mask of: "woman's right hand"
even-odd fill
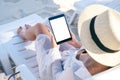
[[[80,48],[81,46],[81,45],[76,38],[74,33],[71,31],[70,32],[72,36],[72,40],[68,41],[69,44],[77,48]]]

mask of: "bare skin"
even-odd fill
[[[86,63],[84,64],[88,70],[92,75],[99,73],[106,70],[110,68],[110,67],[103,65],[99,63],[92,59],[89,55],[86,55],[90,57],[87,61],[87,64],[90,63],[90,65],[86,65]],[[79,60],[81,60],[82,55],[80,54],[86,54],[88,53],[83,50],[80,51],[79,50],[77,54],[79,55]]]
[[[33,26],[27,25],[25,25],[26,29],[27,30],[23,30],[23,28],[22,27],[18,28],[17,32],[20,37],[25,41],[32,41],[36,39],[37,35],[41,34],[45,34],[49,36],[51,39],[52,47],[55,48],[55,47],[59,48],[59,45],[57,45],[53,36],[50,32],[48,28],[47,29],[46,25],[39,23],[36,24],[36,25],[32,27]],[[92,60],[93,62],[94,63],[88,66],[86,66],[86,67],[91,74],[93,75],[103,71],[109,68],[108,66],[104,66],[104,65],[98,63],[91,58],[91,62]],[[67,42],[77,48],[80,47],[81,47],[81,45],[77,40],[75,37],[75,36],[71,31],[72,37],[73,39],[71,41]],[[79,51],[78,54],[79,55],[83,54],[83,51]]]
[[[94,61],[94,63],[92,65],[88,66],[87,67],[88,71],[93,75],[101,72],[106,70],[110,68],[110,67],[97,63],[99,62]]]
[[[37,25],[32,26],[27,24],[25,25],[26,29],[27,30],[22,30],[24,29],[20,26],[17,31],[18,35],[25,41],[34,41],[39,34],[44,34],[48,35],[51,39],[52,47],[55,48],[53,47],[58,47],[59,49],[59,45],[57,45],[53,36],[50,32],[48,28],[47,29],[46,25],[39,23],[35,24]]]

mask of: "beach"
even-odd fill
[[[67,15],[70,17],[73,13],[75,11],[74,4],[74,3],[79,0],[70,0],[72,1],[66,0],[67,1],[59,0],[0,0],[0,25],[8,23],[19,19],[27,16],[32,14],[36,14],[43,18],[44,19],[49,17],[52,16],[62,13],[66,13],[67,11]],[[2,66],[0,62],[0,72],[3,72]]]
[[[8,23],[19,19],[27,16],[32,14],[36,14],[40,16],[44,19],[48,18],[48,17],[63,13],[66,14],[68,21],[68,22],[73,20],[71,20],[75,12],[77,12],[77,14],[81,13],[84,8],[88,5],[97,3],[100,4],[107,5],[112,8],[114,8],[119,11],[120,11],[120,5],[119,5],[120,1],[118,0],[0,0],[0,25]],[[78,17],[80,16],[77,16],[73,22],[72,26],[71,24],[71,29],[73,29],[73,31],[77,37],[77,39],[79,38],[77,32],[77,25]],[[0,72],[3,72],[1,63],[0,66]],[[117,3],[118,1],[119,3]]]
[[[75,10],[74,5],[75,2],[79,0],[73,0],[69,1],[69,0],[64,1],[60,0],[0,0],[0,24],[3,24],[16,20],[31,14],[34,14],[35,13],[39,15],[43,18],[49,17],[57,14],[66,12],[71,9],[74,10]]]
[[[55,15],[62,13],[64,13],[68,12],[69,15],[67,16],[71,16],[72,14],[73,13],[68,10],[72,10],[75,11],[79,9],[80,10],[81,10],[86,6],[91,4],[98,3],[104,4],[109,3],[115,0],[69,0],[71,1],[67,0],[0,0],[0,24],[3,24],[16,20],[31,14],[35,13],[39,15],[43,18],[45,18]]]

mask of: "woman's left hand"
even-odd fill
[[[51,40],[52,48],[58,48],[58,50],[60,46],[56,44],[55,39],[52,33],[51,35]]]

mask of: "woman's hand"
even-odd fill
[[[70,32],[72,36],[72,40],[71,40],[67,42],[77,48],[80,48],[81,46],[81,45],[76,38],[73,32],[71,30]]]
[[[56,44],[55,39],[52,33],[51,34],[51,40],[52,48],[58,48],[59,50],[59,45]]]

